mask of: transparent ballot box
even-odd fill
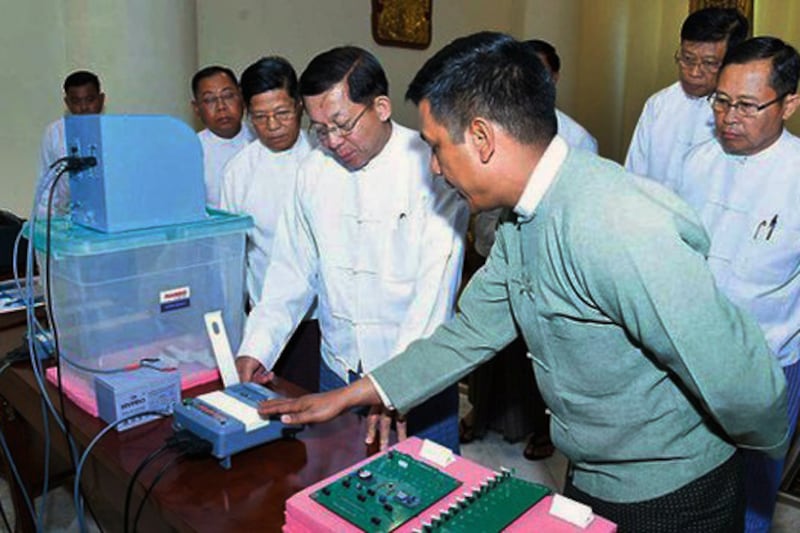
[[[218,375],[211,344],[206,333],[204,314],[220,310],[233,350],[240,344],[243,326],[245,233],[252,225],[252,218],[210,210],[202,221],[116,233],[104,233],[57,219],[52,223],[50,253],[50,294],[57,332],[63,383],[70,397],[92,414],[97,414],[94,392],[94,374],[120,371],[140,365],[179,370],[183,389],[215,379]],[[45,260],[45,223],[37,223],[35,244],[39,261]]]

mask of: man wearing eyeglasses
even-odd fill
[[[403,350],[411,341],[428,335],[451,314],[459,281],[468,212],[465,202],[441,180],[435,180],[428,166],[429,152],[418,133],[391,121],[392,106],[385,74],[375,56],[360,48],[348,46],[330,50],[315,57],[300,77],[300,90],[312,133],[320,144],[300,166],[295,194],[281,215],[262,296],[247,322],[243,342],[238,352],[237,367],[242,380],[265,382],[289,336],[317,296],[319,324],[322,332],[320,390],[341,388]],[[451,387],[410,413],[408,423],[397,421],[398,438],[404,438],[406,431],[458,450],[457,388]],[[367,442],[374,442],[378,429],[381,447],[386,448],[393,413],[376,407],[369,415]]]
[[[68,112],[73,115],[100,114],[103,110],[106,95],[101,91],[100,81],[97,75],[88,71],[83,70],[73,72],[66,77],[63,84],[64,94],[64,103]],[[47,126],[42,138],[40,150],[39,180],[43,177],[54,162],[67,155],[64,118],[62,117]],[[60,179],[55,198],[56,204],[63,208],[68,200],[68,179]]]
[[[680,47],[675,54],[679,81],[656,93],[647,100],[634,132],[625,162],[625,168],[634,173],[651,178],[674,190],[680,175],[682,161],[689,148],[713,137],[713,119],[705,99],[715,88],[719,69],[727,49],[746,39],[749,23],[736,9],[706,8],[689,15],[682,25]]]
[[[720,294],[706,264],[707,235],[690,207],[662,186],[623,171],[620,166],[583,150],[572,150],[556,132],[555,90],[542,65],[511,36],[484,32],[455,40],[430,58],[415,76],[406,94],[418,107],[422,135],[432,148],[431,167],[467,196],[474,211],[506,207],[486,266],[477,272],[460,297],[457,316],[345,389],[289,400],[274,400],[260,404],[261,416],[281,415],[283,423],[322,422],[355,405],[394,405],[401,413],[458,380],[521,334],[532,353],[537,382],[551,412],[552,440],[570,461],[564,494],[591,506],[594,512],[617,523],[620,532],[725,533],[740,531],[744,513],[741,462],[737,446],[756,448],[778,455],[786,451],[786,383],[755,321]]]
[[[206,201],[209,206],[218,208],[220,199],[220,183],[225,164],[242,149],[253,140],[253,132],[242,124],[243,110],[241,95],[235,74],[227,67],[213,65],[203,68],[194,75],[191,82],[193,94],[192,106],[196,115],[207,128],[197,133],[203,147],[204,161],[204,174],[206,189]]]
[[[699,214],[712,239],[708,260],[718,286],[734,303],[747,310],[757,319],[787,378],[789,398],[789,418],[793,432],[800,403],[800,238],[800,140],[785,130],[784,123],[797,109],[800,99],[796,93],[800,74],[800,57],[795,49],[777,38],[761,37],[746,41],[730,50],[722,66],[716,91],[709,97],[715,120],[716,138],[696,147],[687,155],[678,192]],[[784,462],[751,452],[746,454],[747,530],[768,532]]]
[[[240,85],[249,121],[258,138],[233,157],[225,167],[222,180],[220,206],[223,210],[253,216],[254,227],[248,231],[246,247],[246,278],[250,309],[254,307],[261,296],[265,273],[271,258],[274,237],[280,213],[293,196],[298,166],[312,149],[306,135],[301,129],[302,107],[295,70],[285,58],[273,56],[260,59],[245,69],[241,76]],[[302,322],[282,357],[278,374],[312,391],[318,389],[319,347],[319,332],[315,319]]]

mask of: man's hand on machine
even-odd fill
[[[259,414],[264,418],[275,415],[281,415],[281,421],[285,424],[305,424],[328,421],[351,407],[372,405],[379,406],[381,402],[378,394],[369,378],[363,378],[346,387],[323,393],[306,395],[295,399],[278,399],[262,402],[259,406]]]
[[[267,371],[259,360],[250,356],[243,355],[236,358],[235,363],[239,378],[241,383],[248,382],[252,382],[264,385],[271,381],[274,376],[273,372]]]

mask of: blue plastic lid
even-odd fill
[[[246,231],[253,227],[253,219],[248,215],[240,215],[207,208],[206,219],[195,222],[113,233],[106,233],[78,225],[63,217],[54,218],[51,223],[51,253],[57,255],[81,256],[135,249],[150,246],[229,234]],[[46,236],[47,226],[45,220],[37,220],[34,245],[37,251],[44,253],[46,249]],[[29,227],[24,234],[28,235]]]

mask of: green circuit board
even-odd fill
[[[403,524],[460,486],[462,482],[402,452],[390,451],[364,466],[343,476],[312,494],[312,499],[364,531],[373,532],[391,531]]]
[[[513,477],[506,471],[490,478],[480,486],[478,490],[473,491],[453,505],[448,510],[429,522],[422,530],[453,533],[488,532],[500,532],[551,492],[547,487]]]

